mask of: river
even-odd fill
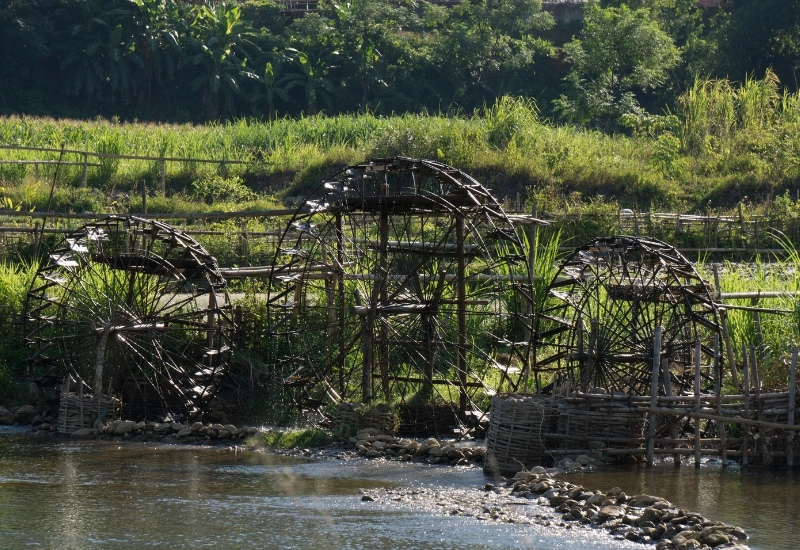
[[[593,548],[603,550],[645,548],[640,545],[611,539],[605,532],[587,529],[568,530],[551,526],[489,523],[466,517],[449,517],[437,511],[435,506],[410,509],[379,502],[362,502],[358,488],[408,486],[478,490],[487,480],[476,468],[434,467],[420,464],[356,460],[310,460],[284,457],[261,451],[245,451],[232,449],[97,441],[63,441],[5,432],[0,434],[0,549],[15,549],[31,547],[67,549],[106,548],[309,548],[320,549],[431,548],[441,549],[502,548],[559,549]],[[542,514],[553,514],[550,508],[541,508]]]

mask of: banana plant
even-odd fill
[[[261,101],[266,101],[268,112],[268,119],[270,122],[276,119],[275,99],[277,98],[287,104],[290,100],[288,94],[291,89],[296,86],[302,84],[303,78],[300,74],[294,73],[285,73],[284,70],[288,61],[286,54],[280,53],[275,55],[272,60],[265,63],[264,71],[259,78],[259,82],[263,87],[263,93],[257,93],[252,96],[251,100],[254,110]]]
[[[141,56],[133,48],[130,20],[130,11],[121,9],[104,9],[103,3],[90,0],[83,2],[71,2],[68,15],[76,17],[68,33],[64,38],[60,50],[63,55],[58,67],[64,74],[65,93],[69,95],[85,95],[88,104],[92,99],[115,101],[119,96],[125,104],[137,93],[140,81],[139,73],[144,67]]]
[[[204,115],[211,119],[226,119],[236,113],[236,99],[243,94],[242,83],[247,80],[257,81],[259,76],[247,66],[248,59],[254,57],[260,50],[252,40],[253,32],[241,19],[241,14],[238,5],[221,2],[212,7],[200,6],[195,8],[193,20],[189,28],[192,35],[189,41],[191,53],[180,64],[181,69],[185,68],[192,71],[190,89],[194,92],[200,91]]]

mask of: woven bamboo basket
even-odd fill
[[[487,473],[513,474],[520,471],[523,467],[528,468],[542,464],[546,458],[546,442],[540,435],[554,432],[558,408],[552,398],[536,395],[504,394],[494,396],[491,402],[489,427],[486,438],[487,452],[484,469]]]
[[[332,425],[333,430],[343,437],[355,436],[359,429],[370,428],[378,429],[381,433],[393,435],[398,432],[399,420],[397,413],[384,404],[368,408],[361,404],[355,404],[343,402],[339,406],[334,414]]]

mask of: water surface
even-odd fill
[[[413,486],[433,488],[479,488],[487,481],[478,469],[432,467],[427,465],[378,461],[301,460],[267,453],[229,449],[94,441],[72,442],[0,433],[0,548],[15,549],[29,547],[69,549],[100,548],[324,548],[341,549],[412,548],[461,549],[469,548],[600,549],[645,548],[625,541],[614,541],[605,532],[582,529],[568,530],[540,525],[495,524],[464,517],[448,517],[432,508],[405,509],[386,503],[361,501],[358,488]]]

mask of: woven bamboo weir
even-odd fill
[[[333,430],[344,437],[353,436],[360,430],[366,428],[376,428],[383,434],[393,435],[397,432],[399,425],[399,418],[397,412],[385,405],[378,405],[368,408],[361,404],[354,404],[342,401],[335,412],[332,424]]]
[[[558,411],[558,421],[556,434],[571,437],[562,439],[561,447],[565,449],[583,448],[588,441],[603,442],[606,448],[617,448],[624,447],[617,440],[637,441],[640,446],[644,444],[644,429],[647,423],[644,409],[620,403],[607,403],[587,401],[577,404],[575,399],[570,399],[571,403],[566,401],[559,404]]]
[[[498,472],[502,474],[515,473],[523,467],[528,468],[541,464],[547,458],[547,449],[542,434],[554,432],[557,421],[558,407],[552,399],[537,395],[511,394],[497,394],[491,400],[491,417],[486,439],[487,455],[483,469],[490,473]]]

